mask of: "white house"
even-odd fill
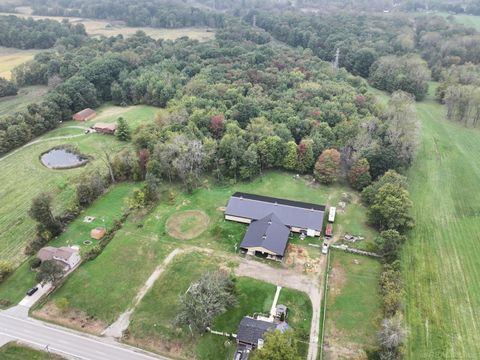
[[[74,268],[81,260],[81,258],[78,249],[73,248],[69,247],[63,247],[57,248],[48,246],[43,248],[38,252],[37,256],[42,262],[48,260],[55,260],[60,262],[66,265],[68,270]]]

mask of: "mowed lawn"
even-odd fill
[[[0,47],[0,77],[3,77],[7,79],[11,79],[11,71],[17,66],[30,60],[34,58],[35,55],[41,51],[33,49],[29,50],[23,50],[14,48]]]
[[[381,296],[379,292],[379,282],[382,265],[378,260],[333,249],[330,254],[330,271],[328,279],[328,288],[325,326],[324,353],[326,359],[347,358],[361,358],[365,355],[364,351],[375,347],[377,343],[377,334],[383,313]]]
[[[192,336],[188,328],[179,328],[173,324],[178,313],[180,296],[186,292],[189,286],[200,278],[205,272],[215,270],[221,267],[225,269],[231,269],[236,266],[235,262],[229,262],[214,256],[208,256],[197,253],[191,253],[176,257],[142,301],[132,317],[127,342],[147,348],[151,350],[185,358],[195,358],[201,360],[217,360],[232,359],[235,348],[235,343],[226,337],[210,334],[205,334],[201,336]],[[268,314],[272,304],[276,289],[274,285],[263,282],[251,278],[241,277],[236,279],[237,305],[229,309],[215,319],[212,329],[235,334],[243,316],[258,313]],[[306,294],[288,289],[282,289],[279,302],[287,305],[291,311],[288,321],[293,328],[302,331],[309,331],[312,313],[311,304]],[[306,347],[302,347],[302,354],[306,356]]]
[[[58,355],[37,350],[31,348],[17,343],[12,342],[7,344],[0,348],[0,359],[5,360],[60,360],[65,358]]]
[[[409,173],[411,197],[414,203],[413,214],[416,224],[404,249],[403,258],[403,269],[406,285],[406,317],[409,334],[406,350],[407,359],[473,359],[480,358],[480,343],[478,339],[480,331],[480,169],[480,131],[463,127],[445,120],[445,108],[430,98],[417,106],[422,125],[422,142],[416,159]]]
[[[106,172],[106,168],[101,158],[102,148],[110,149],[114,153],[129,145],[117,140],[112,136],[97,134],[84,135],[83,130],[68,128],[70,126],[88,126],[88,124],[69,122],[64,123],[64,127],[55,130],[39,138],[40,142],[21,149],[12,154],[0,159],[0,205],[0,256],[0,260],[8,260],[17,265],[26,258],[23,252],[25,245],[34,235],[35,225],[28,215],[28,210],[34,197],[42,192],[48,192],[53,194],[55,200],[54,204],[55,212],[60,213],[73,204],[76,180],[82,173],[94,169],[99,169]],[[56,170],[48,169],[40,163],[39,156],[53,147],[61,144],[69,144],[77,146],[81,152],[94,158],[86,166],[74,169],[62,170]],[[138,106],[127,108],[112,108],[116,111],[110,111],[108,107],[102,107],[99,115],[99,121],[115,121],[120,114],[131,123],[133,128],[144,122],[152,121],[157,108],[146,106]],[[65,139],[51,139],[55,136],[81,135],[75,138]]]
[[[57,238],[51,241],[49,245],[58,247],[76,245],[80,247],[82,252],[95,245],[98,242],[90,238],[90,231],[98,226],[104,227],[108,230],[111,228],[115,219],[119,219],[125,210],[126,206],[126,202],[130,196],[135,185],[128,183],[124,183],[110,188],[107,193],[95,202],[69,225],[68,229]],[[35,273],[31,271],[28,261],[22,264],[13,274],[0,284],[0,299],[9,301],[12,305],[18,303],[25,295],[26,290],[36,284],[35,277]],[[86,215],[95,217],[94,221],[90,223],[84,223],[84,218]],[[89,245],[83,244],[85,240],[91,240],[93,244]]]
[[[69,301],[71,310],[78,310],[101,321],[108,326],[124,311],[126,311],[137,293],[154,270],[169,252],[176,248],[186,246],[195,246],[233,253],[241,241],[246,230],[246,225],[224,220],[222,208],[226,205],[230,196],[236,191],[241,191],[315,202],[322,204],[337,200],[340,195],[345,189],[338,187],[310,186],[303,178],[297,179],[291,174],[280,172],[270,172],[249,183],[243,183],[231,186],[218,186],[207,180],[191,194],[186,194],[179,185],[165,183],[158,204],[141,218],[135,215],[130,216],[125,225],[116,235],[101,255],[96,259],[81,266],[67,281],[64,286],[52,295],[47,305],[52,306],[57,298],[64,297]],[[187,210],[200,210],[209,217],[208,227],[189,240],[182,240],[172,237],[164,227],[172,215],[180,214]]]

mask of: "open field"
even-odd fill
[[[452,15],[448,13],[441,12],[437,14],[446,17],[453,16],[453,21],[459,24],[462,24],[466,26],[472,27],[478,30],[480,30],[480,16],[461,14],[456,15]]]
[[[88,34],[93,37],[104,36],[108,37],[112,36],[121,35],[128,37],[133,35],[138,31],[143,31],[149,36],[155,39],[175,40],[175,39],[186,36],[192,39],[202,41],[206,41],[212,39],[216,33],[212,29],[204,28],[196,28],[192,27],[188,28],[170,29],[165,29],[145,27],[131,27],[125,26],[123,22],[97,19],[90,19],[71,17],[38,16],[25,13],[0,13],[0,15],[13,15],[26,18],[30,17],[36,20],[43,19],[51,19],[59,22],[66,18],[72,23],[75,24],[80,23],[84,25]]]
[[[0,77],[3,77],[9,79],[11,78],[11,70],[18,65],[33,59],[34,55],[42,51],[33,49],[29,50],[24,50],[13,48],[0,47]]]
[[[480,345],[478,341],[480,312],[480,193],[477,188],[480,183],[480,134],[478,130],[465,128],[445,120],[444,108],[431,97],[417,105],[422,124],[422,143],[416,159],[409,173],[411,197],[414,203],[413,214],[416,224],[403,251],[403,270],[406,286],[406,319],[409,332],[409,340],[406,348],[407,359],[469,359],[480,358]]]
[[[3,360],[58,360],[64,359],[64,358],[55,354],[48,354],[47,352],[39,351],[23,345],[11,342],[0,348],[0,358]]]
[[[49,89],[46,86],[39,85],[35,86],[31,86],[20,88],[17,95],[13,96],[4,97],[0,98],[0,116],[8,115],[25,110],[29,104],[39,102]]]
[[[3,185],[0,189],[0,240],[0,259],[12,261],[16,266],[24,259],[23,250],[25,245],[34,234],[34,223],[27,214],[32,199],[41,192],[51,192],[55,198],[55,210],[59,213],[71,205],[74,198],[75,180],[78,176],[86,171],[97,168],[104,170],[104,165],[99,155],[103,146],[111,148],[113,152],[130,145],[117,141],[114,137],[97,134],[82,135],[82,129],[59,128],[39,138],[40,142],[21,149],[10,156],[0,159],[0,181]],[[76,145],[82,153],[92,156],[93,160],[84,167],[66,170],[52,170],[43,166],[39,160],[39,155],[57,145],[66,144]],[[145,106],[137,106],[124,109],[122,116],[135,127],[138,123],[151,121],[157,108]],[[59,139],[43,140],[56,136],[64,136],[66,131],[70,135],[75,134],[81,136],[69,139]],[[114,121],[118,116],[118,112],[104,117],[100,121]],[[62,126],[85,126],[81,123],[67,122]],[[104,112],[108,113],[108,108],[104,106]]]
[[[87,249],[95,245],[97,241],[90,238],[90,230],[98,226],[105,227],[107,230],[111,228],[114,220],[120,218],[125,208],[125,202],[133,188],[132,184],[125,183],[111,188],[104,196],[92,204],[91,206],[69,225],[68,229],[57,238],[49,243],[53,246],[66,246],[77,245],[82,249]],[[20,266],[17,270],[0,285],[0,299],[9,301],[13,304],[19,302],[24,296],[26,290],[35,284],[35,273],[31,271],[27,262]],[[96,217],[94,221],[90,223],[83,222],[85,215]],[[87,246],[82,243],[86,240],[92,240],[92,244]]]
[[[324,359],[365,358],[365,351],[375,346],[377,340],[376,336],[382,316],[381,296],[379,292],[379,281],[382,264],[377,260],[336,250],[331,250],[331,268],[328,281],[327,310],[326,315],[324,352]]]

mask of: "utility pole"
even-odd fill
[[[335,59],[332,65],[334,71],[337,71],[339,67],[339,59],[340,51],[338,47],[336,51]]]

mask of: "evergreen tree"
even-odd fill
[[[129,141],[131,138],[131,132],[130,128],[128,124],[123,117],[119,117],[117,120],[117,124],[116,135],[119,140],[124,141]]]

